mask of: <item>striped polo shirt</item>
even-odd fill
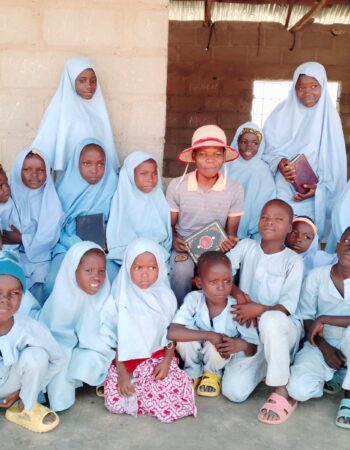
[[[198,231],[214,220],[218,220],[225,230],[226,222],[228,217],[238,217],[244,215],[244,194],[243,187],[238,183],[229,179],[225,179],[221,172],[218,179],[211,189],[204,191],[198,186],[196,174],[197,171],[193,171],[185,176],[180,184],[181,177],[176,178],[171,181],[168,187],[166,195],[171,211],[179,213],[179,218],[175,228],[177,233],[184,238]]]

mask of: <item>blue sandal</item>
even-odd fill
[[[324,392],[331,395],[336,394],[342,391],[342,386],[345,376],[346,372],[346,368],[341,368],[335,372],[333,378],[329,381],[327,381],[324,385]]]
[[[350,400],[349,398],[345,398],[341,400],[338,411],[335,423],[337,425],[336,426],[347,429],[350,429],[350,421],[349,423],[345,423],[339,422],[340,417],[341,418],[350,419]]]

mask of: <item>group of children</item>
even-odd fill
[[[275,109],[263,130],[249,121],[238,128],[231,146],[227,145],[225,133],[215,125],[202,126],[194,133],[191,146],[179,153],[178,159],[187,164],[184,175],[171,181],[164,196],[156,158],[148,152],[132,152],[125,160],[117,179],[118,162],[107,112],[93,66],[88,59],[79,57],[68,61],[59,87],[46,112],[33,146],[17,156],[8,180],[5,171],[0,168],[0,212],[2,251],[0,258],[0,401],[8,420],[36,432],[50,431],[60,423],[57,413],[73,406],[77,389],[85,383],[97,387],[96,394],[104,396],[106,409],[117,414],[150,414],[167,423],[188,416],[196,416],[195,393],[208,398],[222,394],[236,404],[246,400],[262,380],[274,390],[258,412],[258,421],[274,425],[286,422],[300,401],[322,396],[325,382],[328,392],[344,390],[335,425],[350,429],[350,380],[347,365],[350,349],[350,305],[346,286],[350,277],[350,226],[347,197],[345,165],[346,155],[339,118],[329,99],[324,68],[318,63],[306,63],[296,70],[289,98]],[[196,265],[191,259],[185,239],[216,219],[228,235],[220,242],[219,250],[203,252]],[[305,153],[318,177],[318,185],[305,185],[307,194],[297,194],[290,185],[296,174],[289,161],[298,153]],[[77,218],[102,214],[106,233],[105,247],[80,239],[77,230]],[[319,248],[319,240],[326,237],[332,224],[327,253]],[[195,171],[187,173],[188,163],[195,163]],[[331,217],[333,199],[338,199]]]

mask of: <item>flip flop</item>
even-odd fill
[[[209,371],[204,371],[200,382],[196,390],[197,395],[205,397],[215,397],[219,395],[221,391],[221,378],[215,374]],[[212,392],[200,391],[201,387],[211,387],[214,389]]]
[[[192,380],[193,389],[196,390],[201,381],[201,377],[197,377],[193,379]]]
[[[282,396],[276,393],[272,393],[267,400],[263,405],[260,410],[257,419],[262,423],[272,425],[278,425],[286,422],[295,410],[298,404],[296,401],[294,405],[292,405]],[[279,416],[279,420],[273,420],[273,421],[259,417],[261,412],[262,414],[262,410],[270,411],[274,413]]]
[[[338,370],[337,370],[334,375],[332,379],[324,384],[324,388],[323,389],[326,393],[331,395],[336,394],[342,391],[342,386],[345,376],[346,372],[346,368],[342,368]]]
[[[350,399],[346,398],[345,398],[341,400],[338,411],[335,423],[336,425],[337,426],[341,428],[350,429],[350,423],[342,423],[337,420],[342,417],[346,418],[350,418]]]
[[[104,383],[101,384],[97,386],[96,387],[96,391],[95,391],[97,396],[100,397],[104,397]]]
[[[11,422],[21,426],[31,431],[41,433],[47,432],[52,430],[58,426],[59,422],[59,417],[55,412],[48,408],[36,402],[31,410],[19,410],[19,404],[18,402],[6,410],[5,418]],[[43,420],[47,414],[51,413],[55,415],[55,419],[52,423],[44,424]]]

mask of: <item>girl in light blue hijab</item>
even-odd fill
[[[118,189],[112,200],[110,216],[107,226],[107,234],[108,259],[114,260],[121,266],[127,246],[136,238],[145,237],[151,239],[163,248],[166,262],[169,258],[172,241],[172,235],[170,221],[170,209],[163,193],[156,158],[148,152],[138,151],[130,154],[125,160],[120,175]]]
[[[265,141],[263,133],[260,127],[251,122],[246,122],[239,127],[236,132],[230,147],[238,149],[240,153],[239,158],[232,162],[226,163],[227,176],[231,179],[240,183],[244,189],[244,209],[245,213],[241,218],[238,230],[238,237],[241,239],[247,238],[260,239],[260,235],[258,232],[258,223],[261,211],[266,202],[275,198],[275,185],[273,177],[268,165],[262,160],[262,156],[265,146]]]
[[[331,232],[328,239],[326,247],[326,251],[330,253],[335,252],[336,246],[346,228],[350,227],[350,180],[343,191],[336,200],[332,213],[331,226]]]
[[[76,217],[97,214],[103,214],[104,223],[107,223],[109,215],[111,200],[117,188],[118,178],[115,172],[112,168],[108,157],[104,151],[104,146],[100,140],[90,137],[82,140],[76,147],[74,154],[69,162],[66,170],[57,185],[57,192],[62,204],[65,215],[65,219],[61,231],[59,241],[54,250],[54,258],[51,265],[50,272],[46,281],[44,292],[46,299],[51,292],[59,267],[67,250],[75,244],[82,241],[76,233]],[[110,277],[113,279],[117,271],[114,263],[110,261],[108,269]]]

